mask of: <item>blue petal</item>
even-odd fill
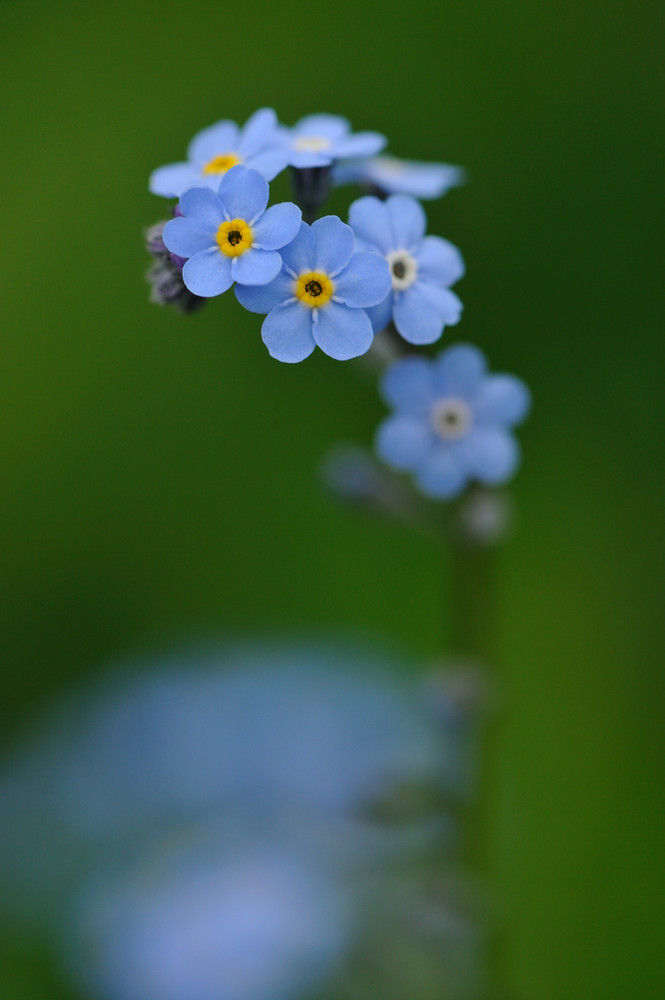
[[[496,374],[485,378],[482,382],[473,400],[474,419],[478,422],[511,425],[517,424],[525,418],[530,408],[531,396],[528,388],[521,380],[511,375]]]
[[[262,339],[272,357],[283,362],[295,363],[303,360],[311,354],[315,347],[315,342],[312,335],[312,310],[295,301],[280,304],[271,311],[264,321],[262,328]]]
[[[327,166],[333,162],[333,156],[331,152],[323,150],[324,151],[300,150],[291,148],[288,152],[288,163],[298,169]]]
[[[421,162],[404,160],[389,156],[379,156],[367,159],[351,161],[339,165],[336,171],[336,183],[348,183],[352,181],[369,181],[389,194],[402,193],[421,199],[432,199],[440,197],[451,187],[464,183],[464,172],[461,168],[446,164]]]
[[[178,256],[189,258],[212,247],[219,253],[214,234],[208,229],[204,229],[193,220],[182,217],[178,217],[168,221],[164,227],[162,238],[167,249]]]
[[[471,345],[459,344],[450,347],[439,354],[433,363],[432,369],[434,381],[437,393],[456,395],[470,400],[479,388],[486,370],[486,360],[482,352]]]
[[[236,296],[241,305],[253,313],[268,313],[278,305],[287,301],[295,301],[294,288],[294,279],[282,270],[272,281],[265,285],[259,286],[248,286],[240,285],[235,288]]]
[[[402,471],[412,471],[421,465],[431,446],[432,434],[422,420],[413,419],[412,417],[399,415],[388,418],[379,426],[375,442],[376,453],[388,464]]]
[[[322,114],[313,114],[300,119],[293,128],[293,132],[298,136],[313,136],[327,138],[333,140],[339,139],[349,133],[351,128],[349,121],[345,117]]]
[[[390,250],[399,248],[394,244],[385,203],[375,197],[367,196],[354,201],[351,205],[349,211],[349,222],[356,236],[379,249],[382,253],[387,254]]]
[[[370,156],[381,151],[385,147],[387,140],[385,136],[376,132],[367,131],[353,134],[334,143],[334,156],[340,158],[346,158]]]
[[[336,216],[326,216],[314,222],[311,228],[315,239],[315,243],[313,263],[315,271],[320,271],[328,275],[333,276],[343,269],[350,259],[354,249],[354,235],[352,229]]]
[[[272,282],[282,269],[281,255],[275,251],[266,251],[252,248],[240,256],[232,259],[232,275],[234,280],[243,285],[262,286]]]
[[[187,152],[188,158],[200,167],[218,155],[224,155],[237,149],[239,127],[232,121],[223,120],[197,133],[189,144]]]
[[[452,243],[438,236],[427,236],[422,241],[415,254],[418,265],[418,274],[425,276],[433,282],[447,286],[451,285],[461,278],[465,272],[464,262],[459,251]]]
[[[385,202],[390,227],[393,237],[393,247],[411,250],[422,238],[426,230],[426,215],[421,205],[412,197],[398,194],[390,196]]]
[[[449,290],[418,281],[412,287],[396,295],[393,310],[393,319],[396,327],[401,336],[410,343],[420,345],[432,343],[440,338],[445,325],[458,322],[462,308],[461,301]]]
[[[267,181],[271,181],[280,173],[284,170],[289,161],[289,155],[286,149],[279,147],[275,147],[250,156],[246,158],[246,165],[250,168],[257,170]]]
[[[301,221],[301,210],[294,204],[286,202],[271,206],[257,222],[253,228],[253,234],[254,246],[264,250],[276,250],[285,246],[293,240],[299,232]]]
[[[319,347],[328,355],[337,360],[348,360],[366,353],[373,341],[373,331],[368,315],[361,309],[355,309],[330,301],[326,306],[316,310],[317,314],[313,326],[313,336]]]
[[[383,330],[388,326],[392,319],[393,301],[392,291],[381,304],[376,306],[367,308],[366,310],[371,322],[375,334]]]
[[[238,142],[237,149],[245,158],[258,152],[272,139],[277,127],[277,117],[275,111],[269,108],[262,108],[253,113],[242,129]]]
[[[219,187],[219,196],[230,219],[241,219],[253,224],[264,211],[268,202],[269,192],[268,183],[257,171],[241,166],[234,166],[224,174]]]
[[[224,220],[223,208],[217,194],[208,187],[194,187],[184,191],[180,198],[179,207],[183,215],[194,222],[201,228],[216,233],[220,225]]]
[[[291,270],[294,275],[298,275],[303,272],[313,270],[315,238],[311,228],[307,223],[302,222],[298,231],[292,242],[282,249],[281,254],[285,266]]]
[[[373,306],[383,302],[391,290],[392,284],[390,268],[386,259],[377,253],[369,252],[357,252],[352,255],[348,264],[335,279],[334,298],[354,308]]]
[[[460,493],[467,481],[467,476],[456,450],[443,442],[431,453],[423,464],[416,477],[416,481],[419,488],[424,494],[435,499],[449,499]]]
[[[380,392],[386,402],[398,411],[422,418],[427,414],[435,398],[435,389],[431,361],[421,357],[408,357],[400,360],[391,365],[383,375],[380,385]]]
[[[490,485],[496,485],[506,482],[515,471],[519,463],[519,450],[516,441],[508,431],[497,427],[474,427],[460,443],[470,474],[481,482]]]
[[[218,295],[226,291],[233,282],[230,259],[221,253],[217,246],[198,254],[186,262],[183,269],[183,280],[187,288],[195,294],[204,297],[210,297]]]
[[[178,197],[185,189],[198,182],[199,178],[199,170],[190,164],[185,162],[166,165],[155,170],[151,175],[149,181],[149,189],[152,193],[165,197]]]

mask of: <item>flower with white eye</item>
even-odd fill
[[[380,253],[390,263],[392,290],[381,304],[368,311],[375,332],[382,330],[392,321],[402,338],[415,345],[429,344],[439,339],[445,326],[456,324],[461,317],[462,303],[449,287],[464,275],[464,265],[460,252],[448,241],[437,236],[425,236],[426,217],[421,205],[412,197],[396,194],[383,201],[371,196],[360,198],[350,206],[349,221],[360,247]]]
[[[469,345],[456,345],[443,351],[433,360],[417,357],[404,358],[392,365],[384,375],[381,387],[383,397],[396,411],[379,426],[376,442],[377,453],[386,463],[399,470],[412,472],[419,491],[434,499],[449,499],[459,494],[471,480],[492,486],[504,483],[514,474],[519,462],[519,450],[510,429],[525,418],[530,404],[530,394],[523,382],[512,375],[487,373],[485,358],[479,350]]]
[[[289,163],[296,168],[322,167],[331,165],[334,161],[344,158],[369,156],[380,151],[386,144],[386,137],[376,132],[352,133],[349,121],[345,117],[322,114],[313,114],[302,119],[291,129],[284,129],[282,133]]]
[[[188,148],[188,158],[186,162],[168,164],[155,170],[150,177],[149,188],[152,193],[166,197],[179,197],[183,191],[192,186],[206,186],[217,190],[222,176],[234,166],[241,165],[256,170],[269,182],[287,166],[287,157],[280,134],[275,112],[267,107],[256,111],[242,128],[230,120],[223,120],[199,132],[192,140]]]

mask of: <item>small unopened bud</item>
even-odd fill
[[[172,305],[184,313],[193,313],[203,305],[205,299],[192,293],[185,285],[182,276],[182,268],[187,260],[169,252],[163,241],[162,234],[166,219],[148,228],[145,233],[145,243],[147,251],[153,256],[155,262],[146,274],[146,278],[151,287],[150,301],[164,305]]]

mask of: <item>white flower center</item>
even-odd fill
[[[394,291],[402,291],[408,289],[416,279],[418,270],[418,265],[416,259],[405,250],[394,250],[385,256],[390,266],[392,281],[392,286]]]
[[[309,152],[323,152],[329,149],[332,144],[330,139],[325,137],[313,135],[308,135],[297,138],[294,143],[295,147],[298,151]]]
[[[467,433],[471,424],[471,409],[465,401],[455,397],[445,397],[436,401],[430,412],[430,422],[433,429],[439,436],[447,440],[458,439]]]

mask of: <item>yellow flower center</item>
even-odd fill
[[[232,167],[243,162],[240,157],[233,153],[221,154],[214,157],[203,166],[203,173],[208,175],[213,174],[224,174]]]
[[[295,285],[294,293],[302,304],[311,308],[321,307],[329,301],[334,292],[334,286],[332,282],[325,274],[318,272],[307,272],[300,275]]]
[[[253,234],[250,226],[243,219],[234,219],[220,224],[216,237],[216,241],[222,253],[229,257],[238,257],[251,248],[253,241]]]

